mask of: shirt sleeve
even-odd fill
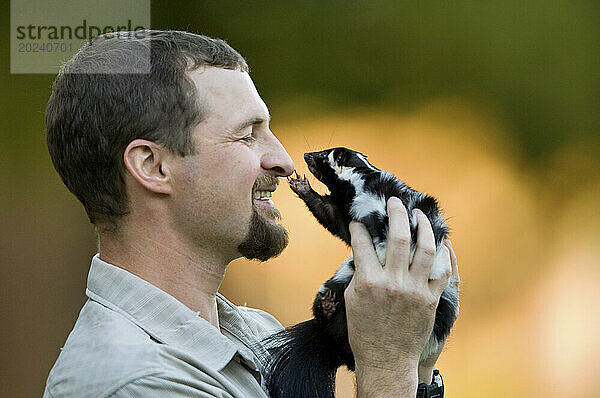
[[[233,398],[233,395],[216,385],[200,380],[196,380],[176,378],[154,375],[138,378],[115,391],[111,398],[167,397],[184,398],[182,397],[197,398],[207,398],[211,397],[224,398]]]

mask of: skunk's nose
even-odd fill
[[[311,152],[313,153],[305,153],[304,155],[304,159],[306,163],[309,167],[315,164],[314,158],[316,157],[314,156],[315,152]]]

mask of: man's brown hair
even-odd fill
[[[194,152],[191,132],[194,126],[202,120],[203,115],[194,84],[185,73],[204,65],[248,72],[248,67],[244,58],[224,41],[186,32],[149,31],[117,32],[100,36],[86,45],[66,63],[55,81],[46,111],[47,144],[54,166],[67,187],[83,204],[91,223],[108,230],[117,229],[119,217],[128,213],[128,203],[124,178],[125,168],[123,157],[127,145],[134,139],[147,139],[162,145],[174,153],[185,156]]]

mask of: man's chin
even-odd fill
[[[276,221],[282,217],[276,208],[265,206],[259,209],[253,205],[251,218],[249,224],[248,232],[244,240],[238,247],[239,253],[244,257],[251,260],[255,259],[260,261],[264,261],[277,256],[284,250],[288,243],[288,234],[284,227]]]

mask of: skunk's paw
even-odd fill
[[[329,318],[335,313],[337,307],[336,296],[334,292],[328,289],[327,289],[326,293],[317,292],[317,299],[319,300],[324,317]]]
[[[290,188],[297,194],[301,197],[305,196],[308,192],[312,191],[309,183],[305,176],[301,178],[296,171],[295,173],[295,177],[287,177]]]

